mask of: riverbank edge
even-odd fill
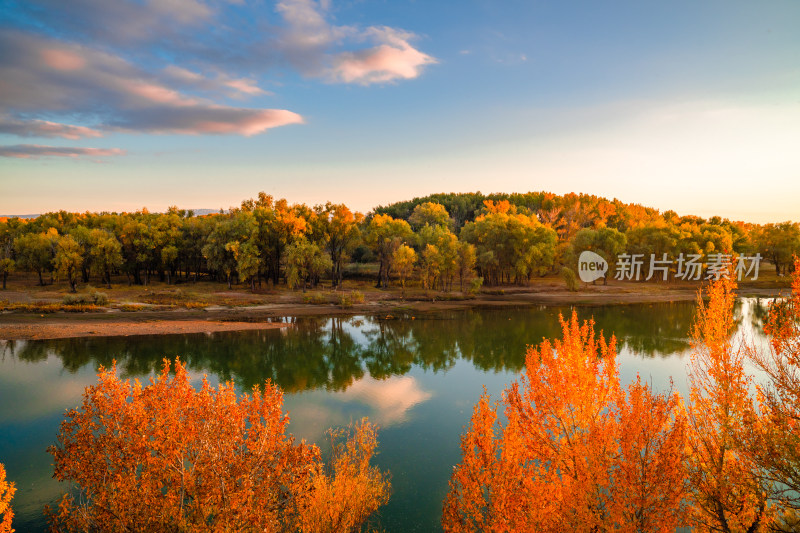
[[[93,337],[183,334],[268,329],[289,327],[291,318],[365,315],[384,316],[431,313],[454,310],[500,308],[521,308],[539,306],[561,307],[664,303],[693,301],[697,299],[697,289],[670,288],[657,291],[582,291],[574,292],[554,291],[514,292],[507,294],[481,294],[473,298],[463,299],[398,300],[392,299],[367,302],[346,307],[330,304],[312,304],[284,303],[226,308],[220,306],[201,309],[176,309],[152,311],[122,312],[116,309],[82,313],[69,313],[61,312],[46,314],[19,312],[4,312],[0,317],[0,340],[36,340]],[[787,293],[786,289],[764,288],[741,288],[738,296],[768,298],[779,297]]]

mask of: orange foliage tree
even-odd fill
[[[3,464],[0,463],[0,533],[13,533],[15,530],[10,526],[14,515],[10,503],[16,490],[14,484],[6,480],[6,472]]]
[[[364,420],[351,428],[352,435],[344,444],[335,439],[332,465],[325,469],[317,446],[297,443],[285,432],[289,417],[282,413],[282,392],[270,383],[238,398],[232,383],[211,387],[205,379],[199,392],[192,386],[184,366],[176,360],[174,377],[169,376],[169,361],[165,360],[162,373],[146,387],[118,379],[114,369],[100,369],[98,383],[86,389],[81,407],[69,411],[61,427],[57,446],[51,447],[57,480],[74,482],[74,491],[64,496],[56,510],[47,509],[54,531],[348,531],[358,527],[372,512],[388,501],[389,487],[387,476],[368,464],[376,448],[375,428]]]
[[[445,531],[672,531],[683,522],[685,493],[684,448],[687,428],[677,393],[657,396],[637,379],[625,393],[620,386],[613,336],[607,344],[602,335],[596,339],[592,322],[579,323],[575,312],[569,321],[562,320],[563,339],[529,348],[521,384],[515,382],[503,394],[506,425],[498,422],[497,408],[485,393],[476,405],[468,431],[462,437],[463,462],[454,468],[443,510],[443,524]]]
[[[757,387],[760,417],[760,431],[752,436],[747,442],[760,472],[773,489],[773,499],[780,511],[774,529],[793,531],[800,529],[800,261],[795,261],[791,296],[784,300],[779,300],[772,304],[765,327],[770,342],[769,351],[758,351],[753,354],[753,361],[768,377],[765,384]]]
[[[745,445],[748,433],[757,432],[759,424],[749,392],[751,379],[745,372],[745,360],[754,350],[739,338],[731,335],[734,324],[733,310],[736,284],[732,279],[722,278],[708,286],[708,304],[698,297],[698,310],[692,332],[693,346],[689,376],[691,402],[688,408],[690,427],[689,447],[690,451],[689,476],[692,488],[692,514],[695,530],[702,532],[764,532],[770,523],[767,488]]]

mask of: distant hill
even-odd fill
[[[33,219],[42,215],[40,214],[33,214],[13,215],[9,215],[1,214],[0,219],[9,219],[13,218],[28,219]],[[197,216],[206,215],[214,213],[219,213],[220,209],[188,209],[185,211],[193,211],[194,215]]]

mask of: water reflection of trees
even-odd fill
[[[158,370],[164,357],[180,356],[192,371],[214,374],[221,380],[233,380],[245,389],[269,379],[289,392],[317,389],[342,390],[368,373],[378,379],[407,373],[415,366],[436,372],[447,371],[460,359],[469,360],[480,370],[518,372],[524,364],[526,345],[539,343],[543,338],[559,336],[558,312],[571,313],[569,309],[520,309],[474,310],[397,317],[313,318],[297,319],[286,329],[205,334],[140,337],[112,337],[7,343],[5,348],[22,361],[41,361],[52,355],[59,357],[66,371],[75,372],[87,365],[109,367],[115,359],[119,370],[124,377],[144,376]],[[687,336],[695,307],[690,303],[578,308],[580,318],[594,316],[598,330],[617,334],[621,346],[648,357],[663,356],[683,351],[689,346]]]

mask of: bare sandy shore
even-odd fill
[[[80,337],[179,334],[280,328],[289,325],[284,323],[256,322],[227,322],[208,320],[178,320],[136,321],[66,321],[45,317],[38,323],[0,324],[0,339],[14,340],[50,339]]]

